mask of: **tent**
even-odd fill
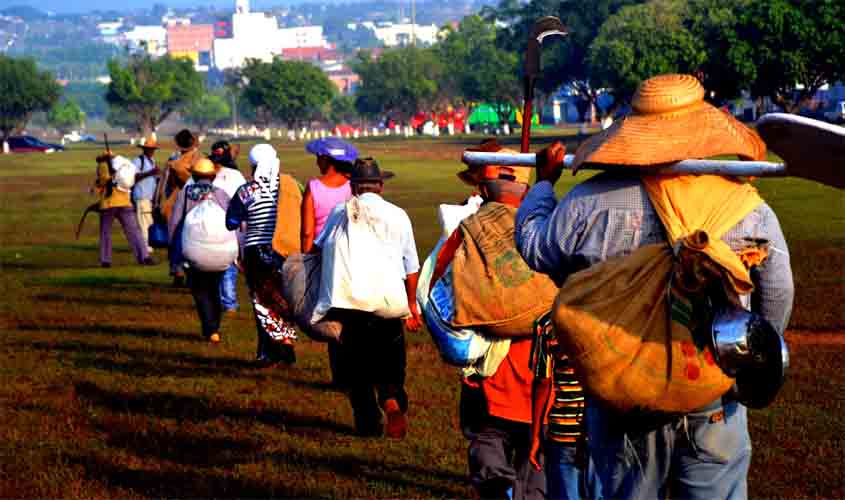
[[[471,114],[470,114],[468,122],[470,126],[474,126],[499,125],[499,118],[493,106],[489,104],[480,104],[474,108]]]

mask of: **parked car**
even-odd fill
[[[845,123],[845,100],[835,102],[833,106],[824,110],[823,115],[824,120],[828,121],[832,123],[841,124]]]
[[[10,151],[18,153],[35,152],[42,152],[49,153],[57,151],[64,151],[64,146],[56,144],[47,143],[33,136],[16,136],[12,137],[9,137],[8,142]]]
[[[63,136],[63,140],[66,142],[71,142],[75,143],[80,142],[96,142],[96,137],[90,134],[81,134],[77,131],[72,131],[72,132]]]

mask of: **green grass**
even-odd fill
[[[403,441],[369,440],[352,437],[352,415],[345,396],[330,389],[325,347],[304,338],[297,346],[298,362],[288,369],[261,370],[254,367],[255,331],[242,278],[240,284],[241,314],[223,323],[224,344],[215,348],[201,341],[190,294],[170,287],[165,263],[151,268],[135,266],[119,229],[115,229],[115,268],[98,268],[97,216],[90,218],[78,242],[72,237],[80,213],[93,200],[86,194],[94,173],[95,149],[80,147],[57,155],[0,155],[0,344],[5,354],[0,374],[0,497],[49,498],[223,497],[470,497],[466,476],[466,444],[457,427],[458,377],[456,371],[441,362],[426,333],[408,334],[408,389],[411,400],[409,436]],[[751,496],[757,498],[845,498],[841,470],[845,470],[843,408],[844,373],[840,368],[844,345],[794,345],[790,378],[775,406],[750,413],[754,452],[750,481]],[[845,201],[841,192],[803,181],[778,179],[758,182],[762,193],[778,213],[791,248],[798,292],[791,328],[825,333],[845,331],[842,306],[845,301]],[[453,175],[462,168],[457,159],[465,144],[460,139],[362,140],[359,148],[398,176],[387,185],[386,198],[408,210],[422,258],[438,239],[436,205],[462,201],[470,192]],[[305,153],[302,144],[279,143],[283,169],[304,180],[316,173],[313,158]],[[588,174],[561,179],[560,194]],[[553,138],[546,133],[537,142],[547,143]]]

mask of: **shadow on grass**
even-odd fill
[[[163,307],[160,303],[150,300],[142,300],[114,297],[101,297],[82,296],[63,293],[46,293],[37,295],[32,298],[40,302],[50,302],[64,304],[72,303],[87,304],[101,306],[144,306]],[[167,310],[179,309],[192,311],[196,309],[192,306],[187,304],[167,304]],[[177,290],[170,288],[164,288],[164,290]],[[154,293],[161,293],[161,291],[154,291]]]
[[[204,398],[176,395],[169,393],[131,393],[108,390],[89,382],[80,382],[75,386],[78,397],[118,413],[129,413],[161,418],[170,418],[197,423],[207,422],[219,418],[245,419],[273,426],[284,426],[287,433],[316,437],[323,435],[328,432],[339,434],[353,434],[352,426],[345,425],[316,416],[300,415],[281,409],[247,408],[229,405],[222,401],[215,401]]]
[[[81,325],[70,325],[36,324],[23,323],[14,328],[21,331],[25,331],[46,332],[44,331],[84,334],[100,334],[118,337],[155,338],[193,342],[207,342],[198,334],[192,334],[166,330],[157,328],[125,326]]]

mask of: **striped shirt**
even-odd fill
[[[553,392],[553,400],[548,417],[548,439],[566,446],[576,446],[583,433],[582,423],[585,401],[584,392],[567,357],[558,353],[558,342],[548,314],[536,322],[531,355],[531,363],[535,378],[542,379],[552,378]]]
[[[244,238],[244,247],[266,244],[271,244],[273,239],[276,224],[278,196],[278,188],[273,196],[259,196],[260,187],[256,180],[242,185],[236,192],[227,211],[227,227],[231,229],[239,227],[242,222],[246,222],[247,226]]]

